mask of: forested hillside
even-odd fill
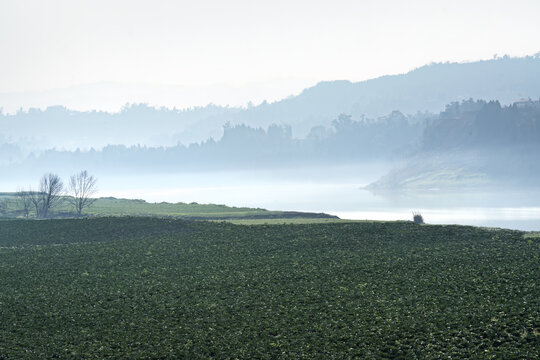
[[[259,105],[241,108],[211,105],[182,110],[176,109],[155,108],[145,104],[127,105],[118,113],[72,111],[62,106],[55,106],[44,109],[21,110],[15,114],[0,114],[0,142],[20,145],[25,150],[31,142],[33,151],[56,147],[72,150],[79,148],[100,148],[109,144],[153,146],[172,146],[179,142],[186,144],[203,141],[211,137],[218,140],[223,132],[223,125],[229,122],[233,125],[243,124],[256,128],[261,127],[266,128],[272,124],[289,125],[295,138],[305,138],[314,126],[328,126],[342,113],[351,115],[354,119],[382,117],[397,109],[406,115],[416,115],[422,118],[429,117],[429,113],[438,113],[447,103],[469,99],[499,100],[503,105],[512,104],[517,98],[528,97],[537,98],[540,93],[540,55],[518,58],[506,57],[468,63],[441,63],[427,65],[404,74],[385,76],[361,82],[339,81],[325,81],[303,91],[299,94],[273,103],[263,102]],[[2,97],[0,93],[0,109],[2,106]]]
[[[255,128],[244,125],[225,125],[223,137],[217,141],[211,138],[201,143],[195,143],[185,146],[180,144],[168,147],[158,147],[110,145],[100,150],[81,151],[49,150],[39,155],[29,157],[18,163],[4,166],[18,173],[36,172],[38,174],[49,169],[54,169],[71,172],[81,167],[102,172],[126,171],[131,173],[168,172],[199,170],[211,170],[303,166],[357,163],[401,159],[413,151],[424,127],[424,123],[412,121],[399,112],[394,112],[387,116],[376,119],[353,120],[349,115],[341,115],[328,127],[315,127],[305,139],[295,139],[289,126],[272,125],[267,129]]]
[[[536,186],[540,178],[540,100],[523,99],[509,106],[503,106],[497,101],[471,100],[450,103],[436,120],[430,121],[423,132],[418,148],[413,156],[407,160],[404,166],[397,168],[371,186],[378,189],[437,188],[458,188],[484,186]]]
[[[521,146],[529,144],[540,144],[540,101],[526,100],[521,100],[510,106],[502,107],[499,101],[475,101],[471,99],[463,102],[454,102],[448,105],[436,121],[434,121],[426,128],[422,138],[422,151],[477,148],[515,146]]]

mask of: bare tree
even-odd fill
[[[97,192],[96,184],[98,180],[90,175],[84,170],[70,177],[69,189],[69,193],[72,197],[68,199],[72,205],[75,209],[78,216],[80,216],[84,208],[92,205],[97,199],[91,197]]]
[[[42,205],[42,197],[40,193],[36,191],[35,191],[30,187],[27,193],[30,200],[30,203],[34,206],[35,214],[36,218],[39,218],[41,215],[43,206]]]
[[[62,198],[63,191],[64,187],[63,182],[57,174],[48,173],[48,174],[43,175],[40,182],[39,191],[41,199],[41,217],[47,217],[51,208],[53,208]]]
[[[30,209],[33,203],[31,197],[32,196],[29,191],[27,191],[21,189],[21,190],[17,191],[16,193],[17,201],[22,211],[25,218],[28,218],[30,213]]]

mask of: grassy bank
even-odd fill
[[[121,199],[109,197],[97,199],[92,206],[84,209],[83,216],[141,216],[174,217],[197,220],[210,219],[287,219],[303,218],[308,219],[337,218],[326,214],[288,211],[271,211],[259,208],[236,207],[214,204],[182,203],[151,203],[137,199]],[[0,215],[9,218],[20,218],[24,216],[16,197],[13,193],[0,193],[0,201],[4,204],[6,209]],[[72,217],[76,215],[69,203],[69,199],[65,197],[51,213],[52,217],[61,218]],[[30,211],[30,217],[34,217],[34,211]]]

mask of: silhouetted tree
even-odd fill
[[[36,217],[39,218],[42,212],[42,198],[40,193],[36,191],[35,191],[30,187],[28,192],[27,193],[30,201],[34,208],[35,214]]]
[[[63,183],[59,176],[55,174],[50,173],[43,175],[40,182],[39,191],[41,199],[41,213],[38,215],[42,217],[47,217],[51,208],[53,208],[61,199],[64,187]]]
[[[413,212],[413,222],[417,224],[424,224],[424,220],[423,217],[420,212]]]
[[[69,199],[70,202],[79,216],[81,215],[83,209],[92,205],[97,199],[91,197],[97,192],[96,184],[98,180],[91,175],[85,170],[70,177],[69,187],[68,191],[71,196]]]

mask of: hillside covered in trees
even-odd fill
[[[21,109],[15,113],[7,114],[0,111],[0,147],[8,144],[16,149],[0,149],[0,159],[7,150],[12,158],[19,159],[21,155],[53,148],[70,150],[81,149],[100,149],[110,144],[152,146],[173,146],[178,143],[187,144],[204,141],[210,137],[217,139],[221,138],[224,124],[243,125],[255,128],[267,128],[273,124],[290,126],[294,138],[302,139],[307,137],[313,127],[320,126],[328,127],[340,114],[348,114],[358,120],[364,118],[376,119],[397,110],[408,116],[423,119],[439,112],[448,103],[472,98],[477,99],[498,100],[504,105],[512,104],[516,99],[527,97],[537,98],[540,92],[540,55],[519,58],[504,57],[468,63],[440,63],[427,65],[403,74],[385,76],[365,81],[353,82],[344,80],[320,82],[296,95],[271,103],[264,101],[256,106],[234,107],[212,105],[184,109],[153,107],[146,104],[126,104],[121,111],[114,113],[99,111],[75,111],[60,105],[43,109]],[[0,110],[3,97],[0,93]]]
[[[168,147],[160,147],[109,145],[100,150],[49,150],[37,155],[31,155],[21,162],[4,166],[19,174],[29,172],[42,172],[48,169],[59,169],[69,173],[81,167],[100,172],[112,172],[121,171],[133,173],[172,172],[207,170],[229,170],[253,168],[280,168],[293,166],[343,164],[393,160],[402,159],[404,155],[413,151],[424,127],[423,122],[415,122],[396,110],[387,116],[376,119],[353,120],[350,115],[341,115],[328,127],[314,127],[305,139],[294,139],[290,126],[271,125],[267,129],[250,127],[246,125],[225,125],[223,136],[218,141],[211,138],[205,141],[184,146],[180,144]]]
[[[371,186],[376,189],[435,188],[512,185],[517,186],[535,186],[540,178],[540,100],[522,99],[509,106],[503,106],[497,101],[470,100],[450,103],[436,120],[430,121],[423,132],[418,148],[412,157],[401,167],[394,170]]]
[[[400,162],[399,166],[371,186],[376,189],[431,188],[486,185],[501,182],[519,185],[532,184],[539,178],[540,108],[537,98],[540,93],[540,55],[521,58],[499,58],[471,63],[449,63],[428,65],[405,74],[388,76],[356,83],[345,81],[323,82],[299,94],[280,101],[240,109],[213,105],[182,110],[151,107],[145,104],[128,104],[118,113],[73,111],[61,106],[24,110],[11,114],[0,113],[0,167],[6,180],[24,176],[36,177],[47,171],[70,173],[84,168],[94,173],[113,175],[120,172],[131,174],[171,173],[222,170],[288,168],[295,167]]]
[[[449,188],[509,184],[520,186],[534,185],[540,177],[540,101],[524,99],[503,107],[499,101],[469,100],[449,103],[439,115],[420,119],[395,111],[386,116],[373,119],[355,119],[350,115],[341,114],[328,126],[314,126],[304,139],[295,138],[291,127],[274,124],[265,129],[227,123],[223,129],[223,136],[217,140],[211,138],[199,143],[161,147],[109,145],[100,150],[49,150],[37,155],[32,155],[18,163],[4,166],[5,174],[38,174],[51,170],[71,173],[82,167],[101,174],[114,174],[120,171],[132,174],[173,173],[222,170],[233,170],[295,168],[306,166],[323,168],[332,165],[359,165],[379,162],[401,164],[370,187],[374,189]]]

